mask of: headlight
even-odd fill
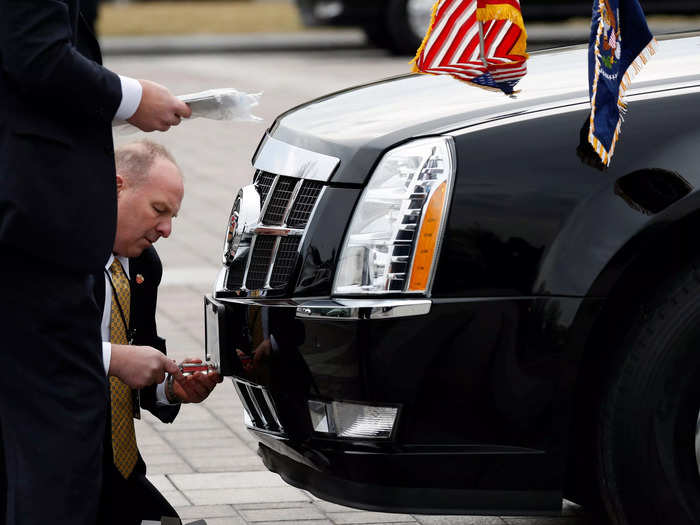
[[[352,219],[341,254],[334,285],[334,294],[372,294],[398,292],[426,292],[429,288],[439,243],[445,223],[454,172],[451,138],[440,137],[414,141],[398,147],[386,154],[379,163],[361,197]]]

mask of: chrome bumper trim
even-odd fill
[[[329,300],[310,301],[299,305],[296,310],[296,317],[310,319],[326,319],[349,320],[372,319],[385,319],[425,315],[430,312],[432,302],[427,299],[413,299],[409,300],[393,299],[335,299]]]
[[[315,299],[311,300],[244,298],[227,297],[216,297],[217,302],[273,307],[296,308],[296,318],[311,319],[354,320],[373,319],[385,319],[426,315],[430,312],[432,304],[431,299]]]

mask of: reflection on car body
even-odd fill
[[[601,173],[577,157],[580,125],[589,111],[585,47],[534,54],[515,99],[479,89],[444,76],[406,75],[329,95],[282,114],[264,136],[254,158],[255,175],[233,210],[257,209],[225,244],[224,264],[215,292],[206,299],[208,332],[207,353],[234,379],[265,465],[291,483],[329,500],[364,508],[406,512],[527,514],[558,511],[564,496],[581,503],[610,504],[631,523],[666,523],[656,516],[673,516],[673,524],[699,522],[700,488],[694,446],[700,391],[700,357],[692,351],[700,305],[693,265],[698,253],[700,155],[700,36],[662,40],[659,51],[627,92],[632,111],[611,167]]]

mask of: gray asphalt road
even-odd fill
[[[366,49],[298,53],[258,53],[181,56],[137,56],[109,57],[107,65],[121,74],[158,81],[178,94],[219,87],[233,87],[246,92],[264,92],[257,114],[264,119],[259,123],[232,123],[198,120],[187,122],[167,133],[148,134],[150,138],[170,147],[185,172],[186,196],[171,238],[160,240],[157,245],[165,266],[158,311],[159,332],[168,339],[169,352],[177,359],[203,356],[202,295],[210,291],[220,264],[224,227],[237,189],[252,180],[251,157],[260,138],[277,114],[311,98],[346,87],[409,71],[407,60]],[[451,525],[545,525],[593,525],[576,507],[565,506],[563,518],[419,516],[365,512],[324,502],[307,493],[287,486],[279,477],[266,471],[255,453],[256,445],[242,425],[242,410],[229,380],[220,385],[203,405],[185,406],[174,425],[164,425],[147,416],[137,425],[140,447],[154,482],[188,522],[204,517],[210,525],[257,523],[307,523],[315,525],[349,523],[411,523]],[[116,136],[119,145],[144,135]]]

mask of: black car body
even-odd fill
[[[417,50],[429,24],[433,0],[296,0],[302,19],[306,25],[312,26],[325,25],[363,28],[370,42],[376,46],[404,54],[413,54]],[[523,16],[525,23],[540,21],[559,21],[574,17],[590,17],[592,8],[591,1],[536,0],[521,2]],[[700,7],[696,0],[641,0],[641,4],[647,15],[656,14],[700,14]]]
[[[332,94],[282,114],[265,135],[254,157],[254,184],[240,191],[229,227],[222,270],[214,294],[206,299],[208,354],[235,383],[246,410],[247,426],[259,441],[264,464],[291,483],[329,500],[370,509],[432,513],[557,513],[563,494],[576,501],[590,500],[596,475],[591,449],[606,377],[615,367],[619,339],[638,305],[697,251],[700,222],[700,36],[665,41],[627,94],[630,110],[610,169],[599,172],[579,159],[580,131],[590,112],[584,47],[534,54],[517,96],[509,97],[463,84],[447,76],[406,75]],[[683,449],[695,471],[692,482],[700,487],[693,449]]]

